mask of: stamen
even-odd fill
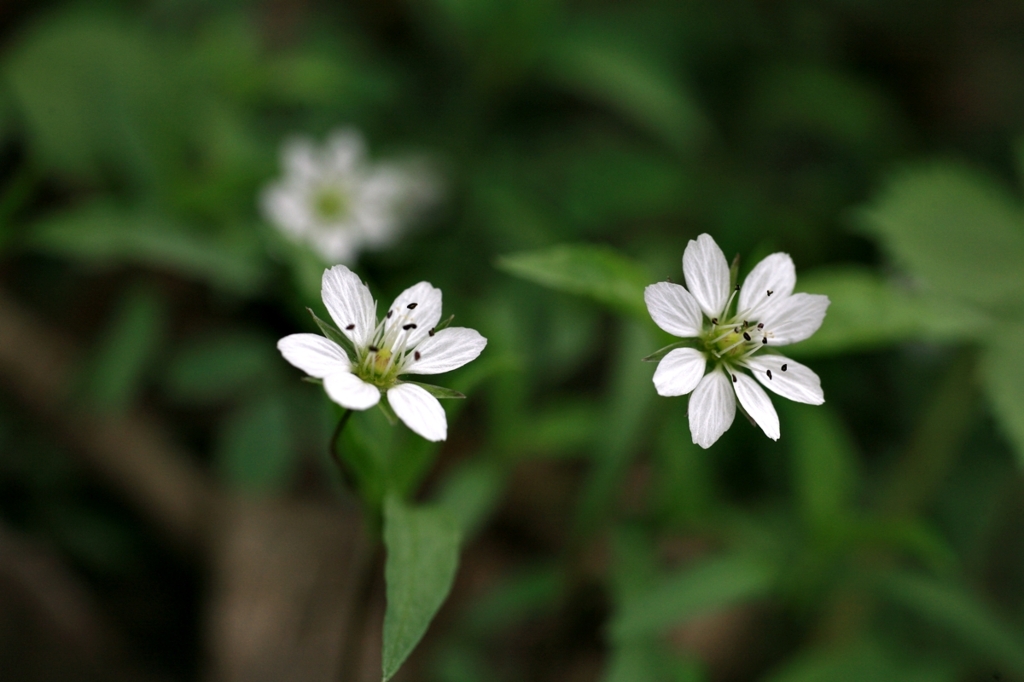
[[[748,332],[744,332],[743,335],[744,339],[747,341],[751,341],[751,337]]]
[[[421,358],[422,357],[420,352],[419,351],[415,351],[414,354],[414,360],[419,361]]]
[[[772,379],[772,373],[770,369],[766,371],[767,375],[770,380]]]
[[[762,330],[764,326],[764,323],[758,323],[757,328],[758,330]]]
[[[429,336],[432,337],[435,335],[435,328],[431,328],[428,333]]]
[[[386,316],[386,319],[390,319],[393,313],[393,310],[389,310]]]
[[[414,323],[408,323],[410,324],[403,325],[402,329],[407,331],[413,329],[414,329],[418,326]]]
[[[783,364],[781,367],[781,371],[785,372],[787,369],[787,364]]]
[[[713,325],[718,325],[719,321],[717,317],[711,319],[711,321]]]
[[[762,337],[762,344],[766,345],[768,344],[768,340],[766,335],[765,337]]]
[[[356,325],[353,322],[345,327],[345,329],[349,331],[354,330]]]
[[[735,375],[730,373],[731,378],[733,383],[737,383],[737,379]]]
[[[771,290],[767,290],[767,296],[769,296],[770,297],[773,293],[773,291]]]
[[[740,286],[739,284],[736,284],[734,290],[735,292],[739,292],[741,287]]]
[[[414,302],[409,304],[408,304],[407,308],[410,310],[412,310],[416,308],[418,304],[419,303]]]
[[[379,351],[379,347],[374,345],[369,345],[368,350],[372,353],[376,353]]]

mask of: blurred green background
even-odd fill
[[[277,584],[244,581],[223,557],[234,515],[209,509],[353,509],[359,496],[371,549],[375,515],[386,492],[448,507],[465,534],[452,595],[397,679],[436,681],[1024,681],[1024,136],[1024,6],[1014,0],[936,1],[408,0],[134,1],[3,3],[0,18],[0,678],[6,680],[239,680],[237,660],[269,653],[217,636],[225,594],[258,604]],[[316,330],[304,308],[320,311],[319,278],[325,263],[280,236],[258,211],[258,193],[278,176],[281,141],[300,133],[321,143],[333,129],[352,126],[364,133],[373,159],[414,154],[433,160],[446,186],[442,203],[390,249],[364,254],[353,267],[383,302],[423,278],[444,290],[446,313],[490,339],[482,358],[440,382],[470,396],[448,410],[450,439],[438,449],[371,412],[355,416],[343,439],[348,480],[333,467],[326,446],[339,412],[276,353],[278,337]],[[670,342],[643,310],[642,287],[669,277],[680,282],[682,249],[704,231],[746,270],[772,251],[790,252],[798,267],[798,290],[828,294],[833,301],[821,332],[790,352],[821,375],[827,403],[815,408],[777,400],[783,438],[774,443],[741,418],[710,451],[690,444],[685,399],[657,397],[643,357]],[[355,587],[347,644],[325,669],[304,670],[305,653],[275,679],[380,679],[381,558],[372,548]],[[335,623],[324,641],[343,641]]]

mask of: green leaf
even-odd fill
[[[124,210],[108,205],[93,205],[51,217],[30,227],[24,245],[31,250],[100,265],[130,263],[172,271],[184,276],[205,281],[217,287],[241,294],[253,293],[263,279],[263,264],[255,234],[242,241],[231,241],[186,228],[157,213]]]
[[[465,395],[452,389],[431,384],[427,384],[413,381],[404,381],[401,383],[408,383],[416,385],[422,388],[436,398],[441,399],[465,399]]]
[[[1021,264],[1024,260],[1024,221],[1018,204],[996,179],[964,166],[950,163],[937,163],[908,169],[892,178],[880,195],[860,213],[863,228],[880,238],[887,251],[929,290],[943,296],[943,301],[958,300],[993,305],[1024,302],[1024,279],[1021,275]]]
[[[1024,326],[1002,328],[998,334],[993,334],[983,352],[980,370],[983,388],[1001,428],[1016,451],[1019,464],[1024,468],[1024,346],[1020,345],[1024,334]]]
[[[6,61],[4,75],[26,125],[30,143],[30,152],[43,166],[67,173],[97,175],[108,165],[126,172],[130,179],[152,185],[172,161],[179,162],[185,157],[183,141],[197,117],[192,91],[179,83],[173,53],[163,50],[156,38],[117,22],[78,14],[38,23],[26,33]]]
[[[710,612],[767,595],[775,584],[777,569],[762,557],[740,555],[709,559],[668,578],[641,594],[632,596],[623,603],[620,611],[613,619],[610,626],[612,636],[617,640],[654,635],[672,626]]]
[[[950,342],[974,339],[983,334],[991,322],[984,314],[954,300],[913,293],[900,289],[866,268],[846,267],[818,270],[800,278],[798,290],[829,296],[831,303],[821,328],[809,339],[785,351],[796,356],[836,354],[910,341]]]
[[[460,539],[458,526],[444,509],[408,506],[393,494],[386,499],[384,509],[384,540],[387,551],[385,571],[387,604],[384,622],[382,664],[384,681],[388,680],[395,674],[425,633],[431,621],[450,591],[456,572]]]
[[[593,245],[563,245],[542,250],[502,256],[496,265],[506,272],[549,288],[573,294],[585,296],[623,312],[645,320],[650,320],[643,297],[643,290],[652,282],[642,266],[608,247]]]
[[[319,318],[312,309],[307,307],[307,309],[324,336],[341,346],[350,360],[354,361],[358,356],[356,352],[354,344],[349,337],[333,326]]]
[[[880,583],[880,588],[891,599],[921,616],[928,622],[946,631],[959,639],[968,649],[990,659],[992,663],[1003,666],[1017,675],[1024,675],[1024,634],[1003,623],[982,603],[973,595],[960,586],[937,581],[931,578],[904,572],[894,572],[885,576]]]
[[[494,464],[474,460],[460,465],[448,475],[435,501],[447,510],[460,529],[463,537],[469,537],[485,520],[500,500],[504,478],[501,470]]]
[[[257,397],[242,405],[229,417],[223,425],[215,455],[215,470],[229,486],[247,493],[264,494],[283,490],[289,481],[296,462],[292,446],[287,403],[280,395],[271,394]]]
[[[691,339],[684,339],[668,345],[643,358],[641,362],[658,362],[672,351],[678,348],[687,347],[693,348],[697,346],[698,341]]]
[[[129,406],[133,401],[141,388],[144,375],[159,346],[166,321],[162,302],[154,292],[143,289],[129,290],[120,303],[98,344],[97,354],[86,369],[85,391],[91,406],[101,409],[119,411]]]
[[[685,87],[666,66],[657,62],[643,45],[624,42],[611,30],[579,29],[561,39],[547,66],[548,78],[579,95],[601,102],[658,136],[677,149],[691,149],[705,131],[707,122]]]
[[[907,656],[896,657],[874,642],[858,642],[848,646],[825,649],[804,649],[796,656],[766,678],[766,682],[876,682],[954,682],[958,677],[956,669],[935,660],[917,661],[899,660]]]
[[[817,406],[787,404],[785,408],[786,422],[792,428],[791,453],[796,501],[806,522],[810,525],[822,528],[851,513],[851,505],[859,487],[856,465],[857,455],[850,437],[843,425],[827,405]]]
[[[188,341],[172,358],[164,378],[164,384],[169,394],[176,400],[198,404],[208,404],[227,400],[245,390],[266,382],[275,375],[275,367],[282,361],[273,346],[273,341],[260,335],[237,332],[215,332]]]

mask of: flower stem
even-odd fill
[[[342,460],[338,451],[338,446],[341,435],[353,412],[352,410],[346,408],[335,428],[329,443],[329,454],[338,467],[344,480],[349,481],[349,477],[346,472]]]

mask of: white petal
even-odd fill
[[[426,339],[416,347],[402,373],[421,374],[435,374],[450,371],[462,366],[478,357],[487,343],[487,339],[473,329],[458,327],[450,327],[437,332],[433,336]]]
[[[318,230],[310,235],[307,240],[318,254],[328,262],[341,264],[354,262],[360,246],[358,235],[350,228],[346,226],[340,226],[336,229],[324,230]]]
[[[301,182],[308,182],[321,175],[320,162],[317,152],[310,140],[304,137],[294,137],[285,141],[282,147],[282,162],[289,180]]]
[[[646,287],[644,295],[648,310],[653,320],[660,328],[673,335],[684,338],[699,336],[702,330],[702,320],[701,309],[695,298],[681,285],[664,282],[660,282]]]
[[[706,359],[704,354],[692,348],[680,348],[671,351],[660,361],[654,374],[653,381],[659,395],[670,397],[684,395],[693,391],[703,377],[706,366]]]
[[[769,255],[757,264],[744,280],[739,296],[738,309],[743,319],[759,320],[758,314],[768,306],[789,297],[793,290],[796,280],[795,266],[789,254],[779,252]]]
[[[325,161],[334,175],[349,176],[358,171],[365,153],[365,146],[362,137],[359,132],[353,129],[345,129],[332,132],[325,146]]]
[[[781,346],[798,342],[807,339],[820,328],[830,302],[828,296],[799,293],[788,297],[766,310],[764,331],[768,335],[769,345]]]
[[[337,265],[324,272],[322,283],[322,293],[323,301],[338,328],[350,338],[357,347],[363,347],[369,343],[369,336],[375,327],[375,306],[368,287],[360,280],[358,276],[343,265]]]
[[[294,366],[304,371],[310,376],[321,379],[333,373],[349,371],[351,366],[350,361],[343,349],[334,342],[322,336],[314,334],[302,333],[287,336],[279,340],[277,347],[287,361]]]
[[[774,392],[793,401],[814,405],[823,404],[824,397],[819,378],[813,370],[799,363],[780,355],[756,355],[746,360],[745,364],[760,383]],[[771,371],[770,379],[767,372]]]
[[[730,277],[728,264],[722,251],[710,235],[701,234],[696,241],[690,240],[683,254],[683,269],[688,291],[695,297],[708,318],[719,317],[728,299]]]
[[[733,390],[730,386],[731,380],[725,372],[716,370],[709,373],[701,380],[690,399],[688,408],[689,422],[693,442],[706,449],[716,442],[731,425],[735,416],[735,399]]]
[[[324,378],[324,387],[329,397],[335,402],[345,408],[356,410],[365,410],[377,404],[380,399],[380,392],[377,387],[364,381],[348,371],[332,374]]]
[[[437,325],[441,318],[442,302],[441,290],[424,281],[412,286],[400,294],[389,309],[391,316],[387,321],[388,330],[398,326],[408,335],[406,339],[407,347],[413,347],[428,336],[430,330]],[[395,345],[401,344],[400,339]]]
[[[401,383],[388,390],[387,395],[390,405],[401,420],[414,432],[426,439],[434,442],[446,440],[447,432],[447,422],[444,410],[437,399],[420,386],[408,383]]]
[[[744,373],[736,372],[733,387],[740,404],[747,413],[760,427],[768,437],[774,440],[778,440],[780,436],[780,428],[778,415],[770,399],[764,391],[758,386],[756,382]]]

